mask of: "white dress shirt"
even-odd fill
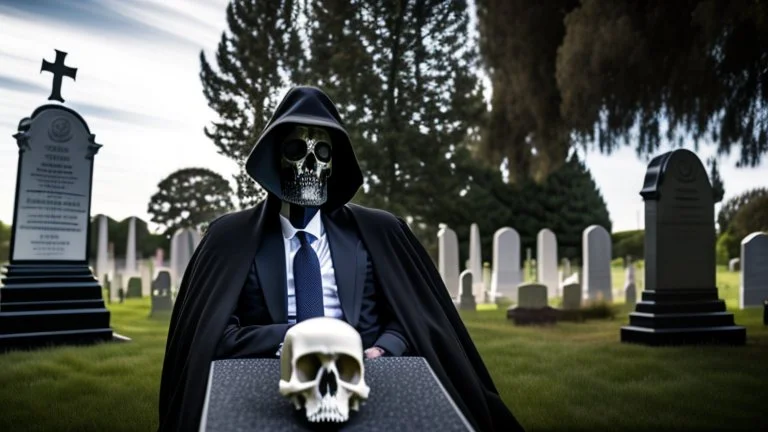
[[[300,242],[295,233],[305,231],[316,238],[311,244],[319,260],[323,291],[324,316],[341,319],[343,315],[340,305],[332,258],[328,240],[321,218],[320,210],[317,212],[304,229],[298,229],[293,226],[288,219],[281,214],[280,220],[284,243],[287,281],[287,303],[288,323],[296,323],[296,305],[295,286],[293,272],[293,260],[300,247]]]

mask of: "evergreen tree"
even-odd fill
[[[212,68],[204,53],[200,54],[201,70],[200,75],[205,96],[209,105],[220,118],[204,131],[217,147],[220,154],[232,159],[240,165],[241,171],[236,177],[236,194],[241,208],[250,207],[264,197],[265,193],[250,178],[244,171],[245,160],[275,108],[286,86],[295,81],[291,78],[303,69],[303,54],[298,33],[298,10],[295,1],[233,0],[228,6],[226,12],[228,31],[223,33],[216,55],[218,72]]]

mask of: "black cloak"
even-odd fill
[[[161,380],[159,407],[160,431],[189,431],[198,430],[210,364],[229,318],[234,311],[252,261],[270,220],[279,213],[279,177],[269,173],[276,166],[263,163],[261,159],[276,161],[271,131],[286,121],[280,114],[290,113],[291,122],[323,122],[334,129],[340,138],[347,137],[334,106],[325,94],[314,88],[293,88],[282,102],[249,158],[247,171],[270,192],[270,197],[253,208],[225,215],[211,224],[187,266],[172,314]],[[329,180],[328,200],[323,210],[329,223],[356,227],[369,253],[377,275],[380,289],[402,327],[408,340],[411,355],[424,357],[459,408],[477,431],[514,431],[523,429],[503,402],[453,303],[443,282],[431,259],[403,220],[387,212],[346,203],[360,186],[362,177],[348,138],[337,141],[334,137],[334,187]],[[355,166],[341,165],[336,152],[346,153],[345,144],[348,149],[345,162]]]

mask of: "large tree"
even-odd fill
[[[665,139],[679,145],[685,138],[715,142],[720,155],[736,147],[739,152],[738,166],[755,166],[768,150],[768,3],[755,0],[691,0],[665,1],[561,0],[542,2],[531,0],[478,0],[478,12],[484,59],[494,85],[493,116],[484,145],[486,155],[498,161],[506,157],[522,173],[532,165],[534,174],[544,175],[565,158],[566,148],[574,142],[595,143],[606,153],[631,140],[640,155],[655,153]]]
[[[191,228],[205,225],[216,217],[232,210],[233,206],[231,197],[232,193],[229,182],[217,173],[204,168],[185,168],[172,173],[158,184],[158,190],[150,199],[147,212],[152,216],[151,221],[161,226],[165,235],[171,235],[180,228]]]

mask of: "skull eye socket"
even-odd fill
[[[306,156],[307,152],[307,145],[305,141],[298,139],[289,139],[283,143],[282,149],[283,155],[285,158],[291,161],[297,161],[301,159]]]
[[[320,141],[315,144],[314,149],[314,153],[317,160],[321,162],[326,163],[330,161],[331,157],[331,146],[328,142]]]
[[[297,359],[295,368],[296,376],[300,382],[309,382],[315,380],[319,371],[322,366],[320,359],[315,355],[303,355]]]
[[[352,384],[358,384],[361,378],[359,362],[356,359],[348,355],[340,354],[336,363],[339,377],[342,381]]]

